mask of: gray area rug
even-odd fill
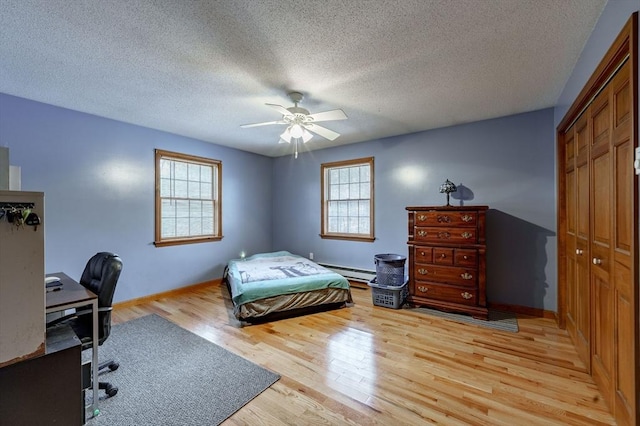
[[[518,332],[519,330],[517,320],[514,314],[499,311],[489,310],[489,317],[488,321],[475,319],[469,315],[446,312],[428,308],[413,308],[411,310],[427,314],[463,323],[466,323],[508,332]]]
[[[109,337],[99,349],[99,360],[113,359],[121,364],[117,371],[100,374],[100,380],[108,381],[120,389],[118,394],[111,398],[105,398],[104,391],[100,391],[100,415],[88,421],[87,425],[137,425],[218,425],[278,380],[279,376],[188,331],[157,315],[150,315],[114,326]],[[90,351],[83,351],[83,358],[90,358]],[[87,390],[87,399],[91,394],[91,390]]]

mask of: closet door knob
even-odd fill
[[[596,258],[595,257],[592,259],[592,263],[595,265],[601,265],[602,263],[602,259]]]
[[[581,249],[576,249],[576,253],[577,255],[581,255],[583,254],[583,250]]]

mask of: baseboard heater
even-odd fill
[[[320,265],[337,273],[343,276],[349,280],[367,283],[377,276],[375,270],[369,270],[338,265],[322,263],[319,263]]]

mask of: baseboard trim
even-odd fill
[[[178,288],[138,298],[116,303],[113,306],[114,309],[122,308],[126,308],[150,302],[155,300],[172,297],[180,294],[197,290],[202,288],[221,284],[222,280],[221,278],[212,280],[196,284]]]
[[[538,308],[526,307],[526,306],[506,304],[496,303],[488,303],[488,308],[496,310],[506,312],[510,312],[514,313],[533,317],[537,317],[556,320],[557,322],[557,316],[556,312],[546,310]]]

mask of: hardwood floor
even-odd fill
[[[615,424],[595,384],[586,371],[566,332],[557,328],[555,321],[549,319],[519,317],[519,333],[502,332],[482,327],[461,324],[404,309],[396,310],[372,305],[370,290],[352,289],[355,305],[346,308],[244,327],[234,317],[227,289],[220,284],[137,305],[115,307],[113,317],[115,323],[155,313],[237,354],[281,375],[281,379],[228,419],[223,425],[305,425],[310,424],[401,425],[437,424],[450,425],[606,425]]]

